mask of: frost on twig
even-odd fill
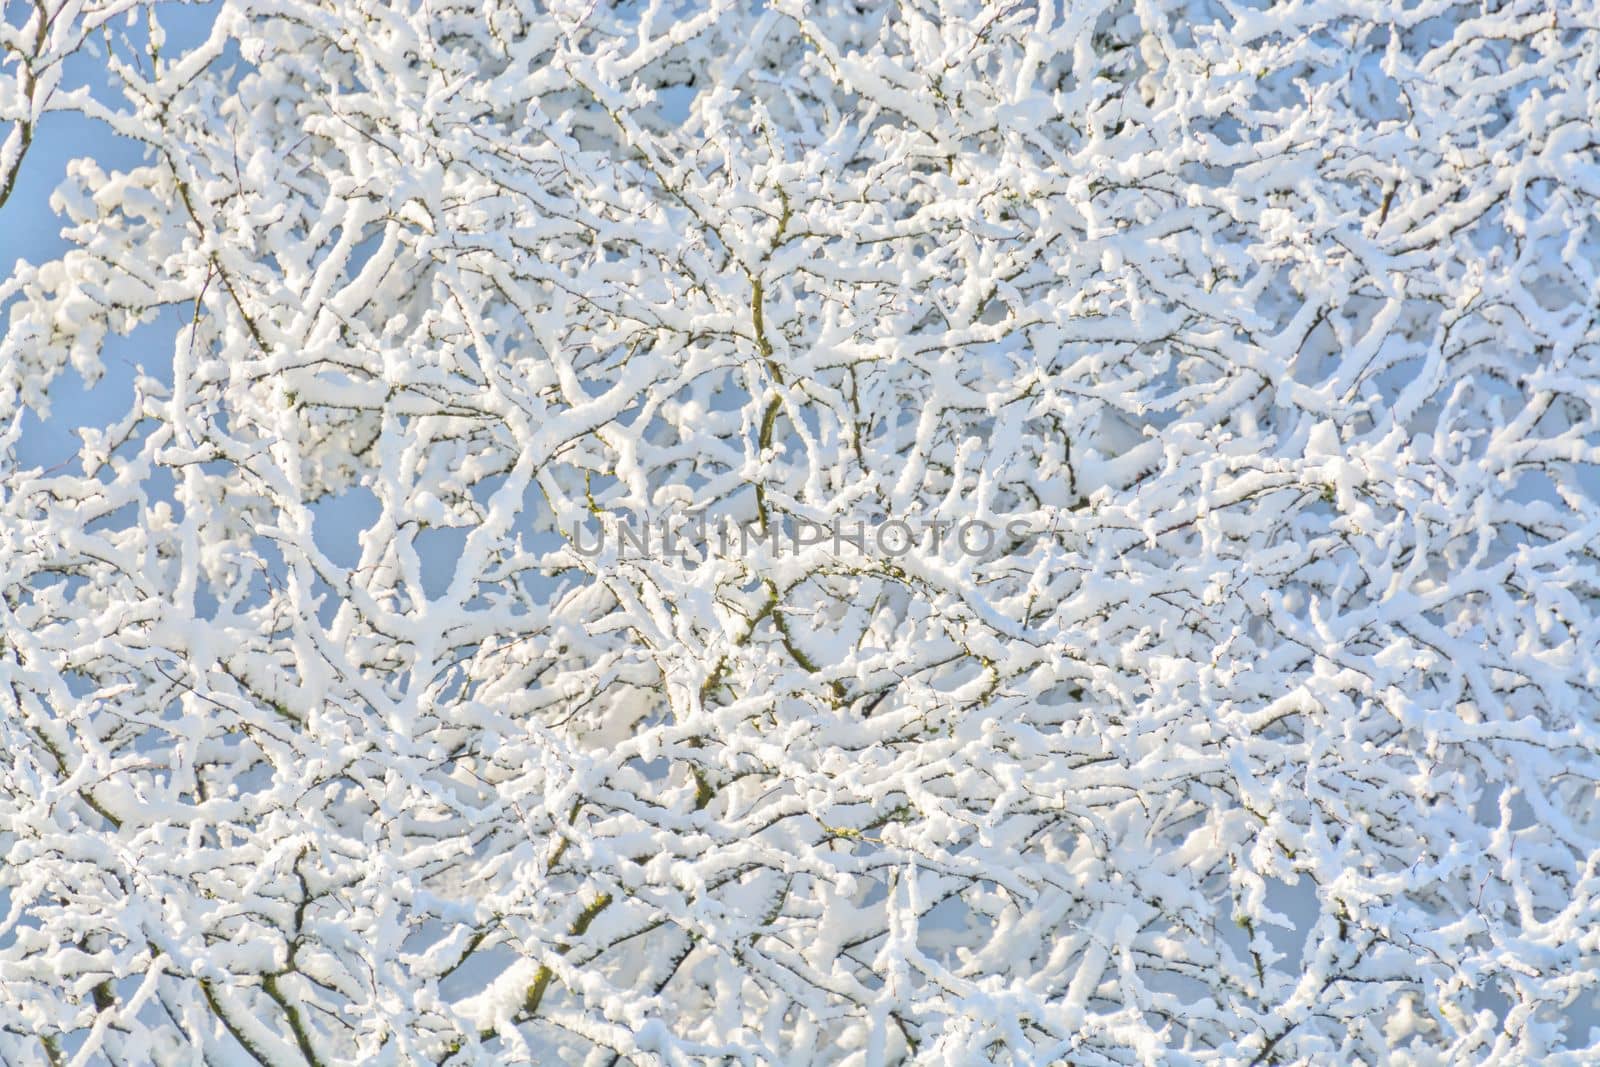
[[[76,163],[55,196],[72,250],[1,282],[0,417],[0,1052],[8,1062],[209,1063],[1590,1063],[1597,1054],[1597,627],[1600,50],[1595,3],[1185,3],[428,2],[226,1],[204,43],[111,68],[121,102],[73,104],[148,149],[141,167]],[[184,323],[117,421],[84,427],[81,459],[57,472],[24,467],[15,446],[69,366],[92,375],[109,341],[168,308]],[[0,99],[6,189],[45,110],[55,61],[102,7],[7,4]],[[740,549],[579,550],[582,532],[681,510],[767,535]],[[1006,534],[973,552],[953,536],[892,551],[872,537],[778,549],[795,524],[891,522],[929,531],[977,520]]]

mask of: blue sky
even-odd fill
[[[65,472],[73,468],[82,444],[76,431],[83,426],[103,427],[121,419],[130,408],[139,371],[171,383],[172,344],[190,309],[173,306],[126,336],[109,336],[102,353],[103,374],[90,384],[70,366],[49,386],[50,410],[46,418],[27,410],[14,456],[18,468]],[[105,125],[73,112],[47,113],[40,122],[10,197],[0,211],[0,266],[9,276],[20,259],[38,265],[61,256],[73,246],[60,235],[65,221],[49,208],[52,194],[66,178],[69,162],[91,156],[108,172],[142,165],[147,159],[145,146],[114,134]],[[317,544],[338,564],[353,567],[361,553],[356,533],[370,525],[378,510],[371,492],[358,488],[315,502]],[[172,57],[199,44],[209,33],[221,5],[220,0],[197,4],[157,2],[156,16],[165,34],[164,56]],[[92,47],[71,58],[64,69],[62,92],[86,87],[108,107],[124,108],[106,65],[106,42],[97,34]],[[113,46],[121,57],[148,50],[149,32],[142,13],[134,23],[118,20],[112,28]],[[450,545],[442,543],[423,553],[424,577],[441,590],[448,581],[455,554]],[[154,480],[145,486],[151,499],[172,500],[171,480]],[[21,5],[7,4],[5,18],[26,16]],[[451,532],[441,530],[439,540],[447,541]]]
[[[140,165],[144,160],[143,146],[111,133],[104,125],[71,112],[54,112],[41,119],[9,200],[0,209],[0,266],[9,276],[19,259],[39,264],[61,256],[71,245],[60,237],[63,221],[50,210],[49,197],[65,178],[69,161],[92,156],[108,171]],[[28,412],[15,457],[20,467],[52,467],[77,456],[79,442],[74,430],[82,425],[105,425],[125,413],[132,399],[137,365],[159,378],[168,377],[171,340],[183,316],[175,308],[127,337],[114,337],[106,344],[104,376],[90,387],[70,368],[51,387],[52,410],[47,420]],[[160,3],[156,15],[166,35],[169,56],[204,39],[221,4],[214,1],[203,4]],[[65,66],[62,90],[86,87],[100,100],[114,105],[119,97],[108,81],[103,38],[96,34],[95,47],[72,57]],[[142,17],[131,26],[118,19],[112,30],[119,55],[129,47],[145,49],[149,32]],[[22,5],[6,4],[6,18],[26,17]]]

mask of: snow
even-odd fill
[[[48,200],[61,239],[0,281],[0,1052],[7,1062],[422,1063],[1587,1063],[1600,1056],[1596,666],[1600,465],[1599,7],[1591,0],[1544,6],[1183,3],[870,5],[718,0],[395,5],[225,1],[200,33],[143,0],[7,7],[0,70],[0,185],[22,176],[0,226]],[[142,160],[86,145],[51,197],[33,190],[52,155],[22,154],[25,122],[39,133],[100,126],[149,149]],[[575,532],[676,518],[690,551],[620,544],[580,553]],[[694,535],[697,521],[779,532],[756,548]],[[878,539],[890,520],[943,536]]]

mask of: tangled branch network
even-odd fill
[[[58,242],[0,280],[0,1050],[6,1064],[1074,1065],[1596,1064],[1600,1047],[1600,10],[1596,0],[225,0],[200,8],[147,0],[4,0],[0,73],[0,234],[46,219]],[[668,552],[591,533],[672,514],[751,533],[748,543],[689,538]],[[131,367],[114,415],[68,401]],[[54,128],[98,131],[58,161],[39,149]],[[62,463],[31,459],[64,426],[82,442]]]

